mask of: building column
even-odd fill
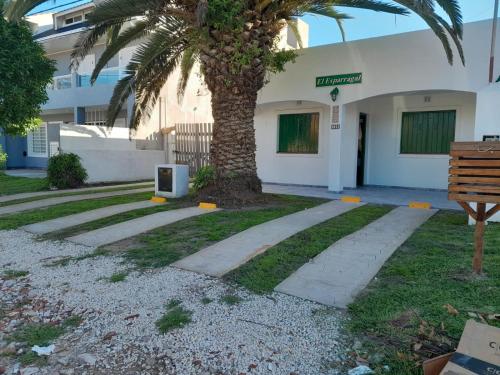
[[[345,111],[343,105],[335,105],[330,107],[329,136],[329,146],[328,175],[328,191],[341,192],[343,188],[341,181],[341,153],[342,129],[345,124]]]

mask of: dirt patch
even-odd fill
[[[198,200],[201,202],[205,202],[216,203],[219,207],[228,208],[240,208],[246,206],[265,203],[268,197],[262,193],[262,185],[260,179],[253,175],[248,176],[240,176],[219,178],[211,184],[200,190],[198,194]]]

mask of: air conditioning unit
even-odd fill
[[[185,165],[171,164],[165,164],[155,166],[155,193],[157,197],[178,198],[187,195],[189,191],[189,166]]]

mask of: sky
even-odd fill
[[[417,16],[413,14],[409,16],[398,16],[357,9],[337,8],[355,18],[345,21],[344,26],[346,30],[346,40],[352,40],[363,39],[373,37],[419,30],[428,28],[425,23]],[[304,19],[310,26],[310,46],[314,46],[339,42],[341,41],[341,36],[335,22],[323,17],[309,16],[305,16]],[[471,22],[489,18],[493,18],[494,0],[459,0],[462,10],[464,22]]]
[[[427,28],[426,24],[416,15],[404,16],[397,16],[370,11],[339,7],[338,9],[352,16],[354,18],[345,21],[345,25],[347,40],[354,40],[386,35],[418,30]],[[340,42],[341,36],[335,22],[327,18],[312,16],[305,16],[304,19],[310,26],[310,46],[314,46]],[[459,0],[464,18],[464,22],[472,22],[493,17],[494,0]],[[57,7],[57,10],[61,10],[88,2],[88,0],[49,0],[35,10],[37,11]]]

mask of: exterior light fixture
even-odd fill
[[[338,96],[340,91],[338,87],[336,87],[330,92],[330,96],[333,102],[336,102]]]

